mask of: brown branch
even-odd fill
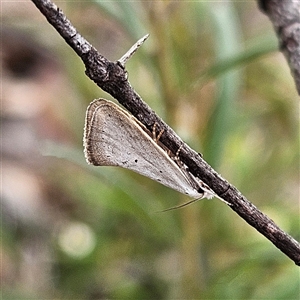
[[[299,96],[300,94],[300,1],[296,1],[268,0],[259,0],[259,5],[261,9],[270,19],[272,23],[279,40],[279,45],[280,49],[284,54],[288,62],[295,81],[296,86]]]
[[[134,90],[127,79],[127,73],[120,62],[112,62],[97,52],[97,50],[80,35],[60,9],[48,0],[32,0],[49,22],[75,51],[85,64],[87,76],[97,84],[101,88],[115,98],[151,131],[155,123],[158,131],[165,130],[160,140],[163,144],[175,154],[181,146],[180,159],[189,169],[193,174],[209,185],[214,192],[230,204],[229,207],[245,220],[249,224],[262,234],[298,265],[300,265],[300,244],[290,236],[279,228],[275,223],[260,211],[250,202],[233,186],[224,179],[203,160],[200,155],[193,150],[181,140],[173,130],[159,118]]]

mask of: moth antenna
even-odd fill
[[[202,196],[201,198],[193,199],[189,201],[179,205],[172,207],[159,211],[160,212],[164,212],[168,211],[182,208],[189,205],[202,199]]]

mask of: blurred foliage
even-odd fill
[[[20,126],[39,133],[36,143],[28,150],[22,148],[31,142],[27,135],[3,157],[4,163],[2,229],[2,299],[289,299],[299,299],[299,270],[288,258],[226,206],[217,200],[200,202],[179,210],[161,213],[162,209],[187,201],[186,197],[134,173],[118,168],[87,166],[82,151],[82,134],[86,106],[96,97],[110,98],[86,77],[82,63],[51,27],[30,2],[12,4],[8,2],[2,4],[3,11],[2,24],[33,37],[37,47],[41,47],[41,65],[49,72],[39,72],[40,76],[16,80],[8,65],[4,63],[4,110],[1,120],[18,120]],[[148,104],[220,173],[283,229],[299,240],[299,131],[298,98],[288,66],[282,54],[278,53],[276,38],[269,21],[258,9],[255,2],[106,1],[69,1],[57,3],[81,34],[109,59],[116,60],[139,38],[149,32],[151,36],[127,64],[129,79],[134,88]],[[30,112],[48,101],[47,108],[40,109],[34,117],[15,114],[28,102],[22,86],[30,80],[36,81],[30,85],[28,98],[38,97]],[[2,131],[17,139],[7,121]],[[7,85],[19,92],[16,100],[8,90]],[[6,110],[15,100],[18,105]],[[22,149],[21,153],[14,155],[15,149]],[[37,94],[33,94],[38,85],[41,89]]]

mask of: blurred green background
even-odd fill
[[[188,201],[185,196],[130,171],[111,167],[91,167],[86,164],[83,153],[82,140],[86,106],[95,98],[112,99],[85,76],[83,64],[30,1],[18,2],[2,2],[2,105],[1,116],[2,140],[1,289],[3,299],[299,299],[299,268],[265,238],[248,225],[228,207],[217,199],[200,201],[183,209],[161,213],[157,211]],[[283,229],[299,241],[299,100],[286,60],[277,50],[277,40],[268,18],[259,11],[256,2],[162,1],[65,1],[57,3],[82,35],[110,60],[117,60],[143,35],[150,32],[150,38],[127,64],[130,82],[143,99],[196,151],[203,153],[204,159]]]

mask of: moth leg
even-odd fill
[[[183,147],[181,144],[177,151],[174,157],[172,157],[173,159],[179,167],[184,169],[187,170],[188,170],[187,166],[180,160],[179,155],[180,152],[182,147]]]
[[[160,138],[162,135],[164,131],[164,129],[161,130],[157,136],[156,134],[157,130],[156,129],[157,125],[156,121],[153,126],[152,135],[153,140],[157,143],[158,143]]]
[[[230,206],[232,206],[232,204],[223,199],[222,196],[227,193],[227,192],[230,188],[230,185],[228,185],[228,187],[226,189],[220,196],[215,194],[215,198],[216,197],[223,202]]]

